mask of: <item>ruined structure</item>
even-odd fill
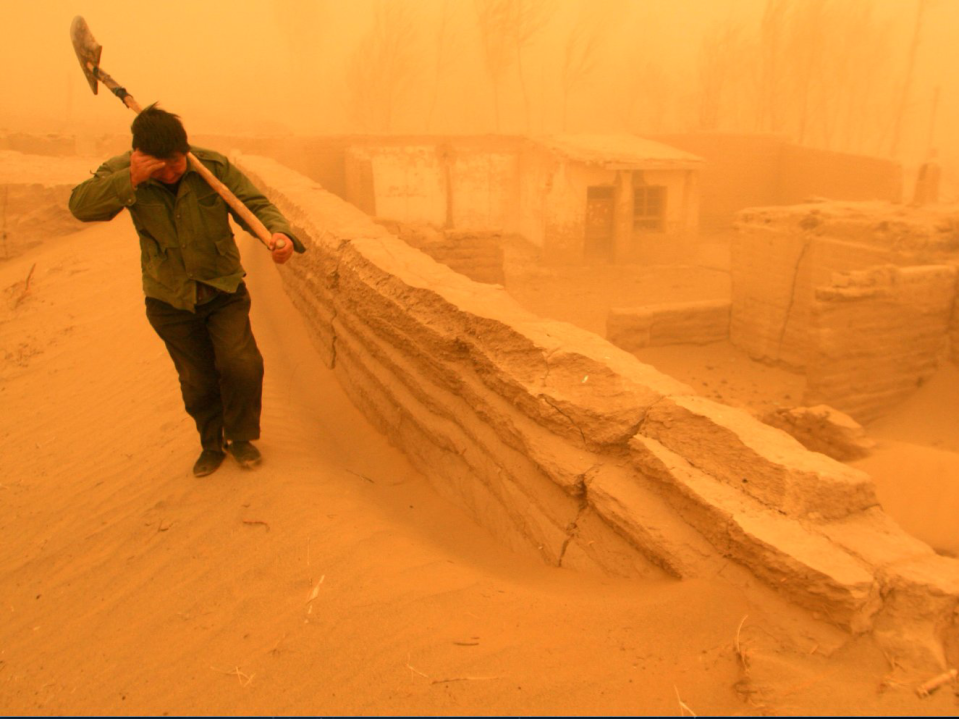
[[[729,339],[753,358],[804,372],[807,377],[806,404],[828,403],[861,422],[879,417],[929,379],[948,350],[950,332],[955,336],[956,267],[959,256],[959,232],[952,208],[918,210],[885,203],[821,203],[743,211],[732,251],[732,308]]]
[[[674,577],[722,576],[745,583],[752,576],[852,633],[873,631],[897,661],[928,668],[959,660],[959,565],[906,534],[879,509],[870,477],[802,446],[792,438],[738,410],[707,400],[595,335],[526,313],[498,287],[477,284],[426,257],[314,182],[265,158],[243,157],[238,162],[282,209],[311,251],[282,272],[287,291],[307,321],[317,348],[357,406],[433,480],[438,491],[458,502],[501,537],[553,564],[625,574],[663,572]]]
[[[698,171],[703,161],[691,154],[633,136],[560,136],[540,139],[460,138],[449,142],[369,141],[352,145],[346,153],[346,198],[366,213],[379,218],[457,230],[488,230],[519,234],[542,250],[543,261],[551,264],[590,261],[666,261],[679,259],[688,249],[698,226]]]
[[[354,402],[434,483],[436,490],[460,504],[505,541],[554,565],[626,575],[663,574],[680,578],[718,576],[744,585],[755,579],[852,633],[873,632],[897,661],[926,669],[959,662],[959,564],[902,531],[878,506],[870,477],[802,446],[795,439],[741,411],[704,398],[594,334],[526,313],[499,287],[476,283],[427,257],[312,180],[270,160],[242,155],[237,161],[282,209],[311,251],[280,271],[288,293],[305,318],[317,349]],[[929,224],[925,243],[893,217],[879,225],[830,218],[823,204],[802,209],[764,210],[748,214],[739,253],[755,262],[746,290],[764,298],[762,278],[780,266],[761,253],[787,247],[780,269],[801,292],[773,296],[768,312],[754,300],[756,318],[782,318],[772,333],[758,321],[753,336],[760,347],[789,348],[799,297],[813,318],[819,284],[800,282],[799,262],[811,257],[866,257],[869,265],[832,268],[847,273],[828,286],[834,290],[865,288],[870,291],[835,294],[841,311],[863,301],[895,302],[900,291],[932,299],[919,315],[907,315],[888,326],[931,337],[958,330],[949,321],[955,305],[955,267],[945,261],[954,241],[947,218]],[[855,317],[840,331],[822,332],[822,337],[842,338],[849,328],[871,329]],[[845,226],[851,241],[838,241],[832,233]],[[890,270],[874,271],[890,257],[900,257]],[[742,310],[737,317],[734,296],[731,323],[750,318]]]

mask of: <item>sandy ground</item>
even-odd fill
[[[231,463],[199,481],[189,471],[200,448],[190,421],[183,411],[173,366],[143,315],[136,242],[127,218],[43,243],[0,265],[0,653],[0,712],[33,714],[485,714],[682,714],[684,705],[698,714],[955,714],[959,705],[951,686],[922,701],[912,693],[917,678],[892,669],[869,636],[850,640],[758,587],[732,588],[720,577],[686,582],[616,579],[557,570],[506,550],[480,526],[436,495],[425,478],[363,420],[313,351],[266,255],[247,238],[243,247],[254,302],[253,325],[266,361],[261,468],[246,473]],[[937,452],[955,461],[955,432]]]

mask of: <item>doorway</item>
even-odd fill
[[[585,223],[584,256],[587,261],[596,261],[607,262],[612,260],[613,250],[614,194],[614,186],[591,186],[587,188],[587,197]]]

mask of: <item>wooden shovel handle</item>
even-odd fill
[[[204,179],[246,223],[253,231],[258,239],[272,252],[274,246],[271,233],[247,206],[234,195],[234,193],[208,170],[192,152],[188,152],[187,157],[193,167]],[[126,106],[137,114],[141,113],[141,108],[134,98],[109,75],[100,69],[93,67],[91,63],[86,63],[95,77],[117,95]]]
[[[272,235],[269,231],[250,209],[233,194],[231,190],[227,187],[206,168],[192,152],[188,152],[187,157],[194,168],[219,195],[229,204],[254,232],[256,236],[266,247],[272,251],[273,247]]]

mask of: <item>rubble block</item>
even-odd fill
[[[777,409],[768,413],[762,418],[763,422],[786,432],[798,440],[803,446],[812,451],[819,452],[840,461],[849,461],[862,458],[868,455],[876,443],[868,438],[863,427],[849,416],[825,404],[812,407],[798,407]]]
[[[702,471],[771,507],[788,515],[800,517],[813,514],[833,519],[877,505],[874,484],[869,476],[822,455],[808,451],[793,438],[764,424],[747,413],[697,396],[676,396],[664,399],[648,410],[640,433],[658,441]]]
[[[796,440],[740,411],[711,402],[597,336],[564,323],[543,320],[521,309],[501,288],[472,282],[414,249],[305,178],[267,159],[248,157],[238,163],[284,212],[309,251],[279,271],[289,294],[304,313],[318,345],[353,403],[423,471],[440,493],[461,505],[506,543],[554,565],[631,576],[713,577],[732,560],[739,567],[722,575],[756,577],[794,601],[854,633],[927,611],[913,626],[929,644],[949,642],[959,588],[941,579],[959,568],[959,562],[932,556],[943,563],[940,579],[920,570],[932,551],[916,540],[897,549],[901,531],[878,509],[869,477],[801,446]],[[916,662],[936,659],[928,652]]]
[[[881,575],[884,598],[883,609],[876,622],[875,633],[878,640],[902,663],[908,666],[936,666],[942,669],[956,666],[959,660],[959,564],[954,559],[934,555],[928,555],[890,566]]]
[[[774,510],[701,471],[685,459],[652,438],[638,436],[630,442],[633,464],[643,475],[671,487],[675,508],[724,554],[751,568],[754,573],[798,603],[823,614],[836,623],[857,633],[870,628],[871,618],[880,607],[879,587],[868,566],[814,530],[810,531],[797,520],[786,518]]]
[[[649,346],[659,346],[675,344],[706,344],[728,339],[729,331],[730,302],[721,300],[706,300],[702,301],[655,304],[632,308],[614,308],[608,313],[606,338],[612,343],[630,352]]]

